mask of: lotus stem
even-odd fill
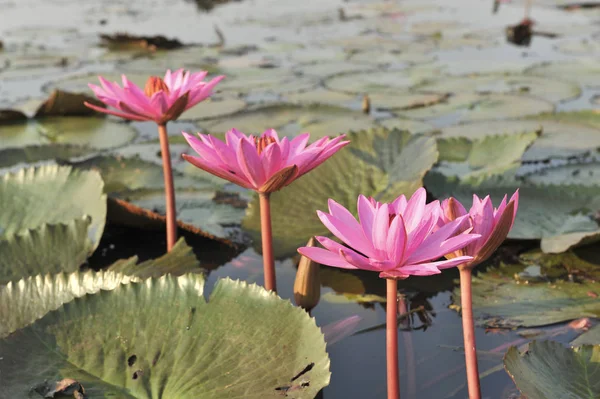
[[[460,271],[461,307],[465,356],[465,360],[467,376],[469,399],[481,399],[481,394],[478,367],[475,336],[474,324],[472,306],[472,290],[471,286],[472,274],[472,267],[459,267]]]
[[[170,152],[166,124],[159,124],[158,128],[163,168],[165,192],[166,218],[167,251],[171,251],[176,242],[177,238],[176,208],[175,203],[175,196]]]
[[[397,280],[391,278],[387,280],[386,318],[386,330],[387,386],[388,399],[400,399],[399,380],[398,355],[398,327],[397,323],[398,309],[397,286]]]
[[[264,288],[270,291],[276,292],[276,277],[275,273],[272,240],[272,231],[270,205],[270,193],[259,193],[260,205],[261,229],[263,259],[264,275]]]

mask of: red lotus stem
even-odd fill
[[[465,357],[469,399],[481,399],[481,394],[477,359],[476,346],[474,324],[472,306],[472,290],[471,286],[472,274],[472,268],[468,267],[459,267],[460,271],[461,307],[463,330]]]
[[[276,279],[272,243],[272,231],[270,205],[270,193],[259,193],[260,205],[261,229],[264,276],[264,288],[270,291],[276,292]]]
[[[399,380],[398,355],[398,332],[397,317],[398,313],[397,284],[397,280],[390,277],[387,281],[386,318],[386,346],[387,354],[387,383],[388,399],[400,399]]]
[[[174,188],[168,137],[166,128],[166,124],[159,124],[158,128],[161,150],[163,169],[165,192],[166,216],[167,240],[167,251],[171,251],[177,240],[177,234],[176,213]]]

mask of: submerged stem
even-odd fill
[[[388,399],[400,399],[399,382],[398,353],[398,329],[397,320],[398,310],[397,287],[397,280],[391,278],[387,280],[386,319],[386,347],[387,369],[387,381]]]
[[[276,281],[272,243],[272,232],[270,208],[270,193],[259,193],[260,205],[261,229],[263,259],[264,275],[264,285],[266,290],[276,292]]]
[[[472,268],[468,267],[459,267],[460,271],[461,307],[466,367],[469,399],[480,399],[481,395],[478,367],[476,348],[472,303],[472,290],[471,286],[472,274]]]
[[[163,169],[165,192],[166,217],[167,251],[171,251],[177,240],[177,232],[175,198],[171,161],[167,131],[165,124],[159,124],[158,128],[161,151]]]

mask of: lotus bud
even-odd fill
[[[363,113],[368,114],[370,113],[371,107],[370,100],[369,96],[365,94],[363,97],[362,102],[362,109]]]
[[[298,265],[298,268],[294,285],[294,296],[296,304],[308,311],[314,308],[318,303],[320,299],[320,291],[321,287],[319,271],[320,265],[302,255]],[[315,247],[315,241],[314,237],[311,237],[306,246],[311,247]]]

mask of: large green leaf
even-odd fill
[[[453,196],[465,204],[470,204],[474,193],[483,197],[490,194],[494,204],[498,204],[506,193],[510,195],[518,188],[520,193],[519,207],[514,226],[509,234],[509,238],[522,239],[541,239],[542,249],[546,252],[559,253],[579,244],[594,242],[600,240],[600,229],[594,215],[600,207],[600,187],[596,186],[570,185],[537,185],[529,183],[522,184],[511,178],[493,178],[477,184],[462,183],[454,177],[445,177],[438,173],[429,173],[425,179],[425,185],[435,196],[441,198]]]
[[[600,345],[600,325],[596,325],[588,331],[582,334],[570,343],[574,346],[587,345]]]
[[[44,224],[37,228],[10,235],[4,238],[0,238],[0,284],[10,281],[14,281],[34,275],[50,273],[69,272],[75,271],[83,264],[93,251],[94,247],[88,236],[88,230],[92,220],[88,215],[81,219],[76,219],[66,224]]]
[[[193,252],[192,248],[186,244],[185,239],[180,238],[172,249],[167,253],[161,257],[138,263],[138,256],[117,261],[106,270],[118,273],[133,276],[144,279],[149,278],[156,278],[168,274],[178,276],[189,273],[198,273],[202,271],[200,264]]]
[[[44,259],[31,259],[30,263],[19,265],[25,267],[22,271],[13,267],[13,274],[8,276],[10,280],[6,286],[0,286],[0,338],[22,328],[51,311],[70,301],[74,298],[104,290],[114,289],[121,282],[126,283],[138,279],[155,278],[168,274],[179,276],[188,273],[198,273],[202,272],[198,259],[182,237],[171,250],[161,257],[140,263],[137,256],[117,261],[104,272],[96,273],[91,272],[66,274],[60,271],[71,272],[65,265],[72,265],[72,270],[76,270],[81,263],[65,259],[63,264],[51,265]],[[65,250],[70,248],[66,242],[56,243],[56,249],[65,252],[65,258],[70,254]],[[70,227],[58,225],[59,230]],[[38,248],[37,253],[42,253]]]
[[[585,345],[571,349],[552,341],[533,341],[529,346],[526,352],[522,354],[514,346],[509,349],[504,358],[505,369],[514,381],[521,393],[529,399],[597,399],[600,395],[600,345]]]
[[[600,291],[600,266],[582,260],[572,253],[554,255],[536,252],[523,255],[521,264],[503,265],[497,268],[489,269],[473,278],[472,288],[473,300],[473,311],[478,323],[492,327],[530,327],[546,325],[584,317],[600,317],[600,303],[592,293]],[[460,290],[456,287],[453,297],[454,303],[460,303]]]
[[[103,272],[88,271],[84,273],[80,272],[51,274],[40,274],[9,282],[8,284],[0,287],[0,338],[4,338],[15,331],[24,327],[54,310],[76,298],[103,290],[112,290],[121,284],[131,282],[136,278],[109,271]]]
[[[434,170],[448,176],[458,176],[463,180],[476,181],[495,175],[500,175],[520,167],[522,154],[531,146],[538,136],[538,132],[529,132],[511,135],[495,135],[473,140],[465,137],[457,137],[441,138],[437,140],[440,162]]]
[[[6,174],[0,179],[0,203],[3,207],[0,211],[0,238],[22,232],[27,229],[34,229],[44,224],[70,223],[72,220],[81,218],[85,215],[89,215],[92,219],[88,235],[93,244],[93,248],[96,248],[103,233],[106,215],[106,196],[102,193],[103,187],[103,181],[97,172],[75,170],[68,166],[44,165],[45,166],[25,168],[15,172]]]
[[[411,195],[422,183],[422,177],[437,159],[438,155],[434,139],[397,130],[377,129],[368,131],[354,132],[348,135],[351,144],[332,157],[316,169],[284,189],[271,195],[271,205],[274,245],[276,257],[294,253],[298,247],[304,245],[309,237],[315,235],[327,235],[328,231],[317,217],[316,210],[327,210],[327,201],[330,197],[354,212],[359,194],[376,197],[381,200],[391,200],[402,194]],[[260,244],[260,218],[258,201],[256,197],[249,206],[248,213],[241,225],[252,235],[256,243]]]
[[[325,350],[324,336],[307,313],[258,286],[227,279],[218,282],[208,302],[202,298],[203,278],[197,275],[188,275],[177,278],[170,276],[120,286],[111,291],[103,291],[74,300],[29,326],[0,341],[0,352],[3,356],[0,369],[3,379],[3,395],[8,398],[23,398],[37,384],[69,378],[75,379],[85,387],[88,398],[103,398],[110,394],[122,398],[233,398],[279,398],[286,394],[291,398],[312,398],[330,381],[329,359]]]

